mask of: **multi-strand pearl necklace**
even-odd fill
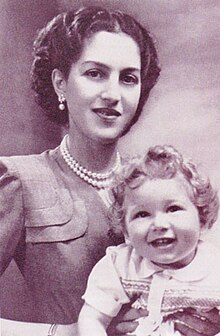
[[[69,152],[67,145],[67,135],[66,135],[61,143],[60,148],[62,157],[66,163],[74,173],[86,182],[94,187],[98,189],[104,189],[109,187],[112,181],[113,175],[113,173],[117,171],[119,168],[121,164],[121,160],[119,152],[117,152],[116,162],[113,168],[106,173],[99,173],[93,172],[80,165],[78,161],[74,159],[73,158]]]

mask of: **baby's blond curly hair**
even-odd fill
[[[159,146],[151,147],[143,157],[135,157],[125,163],[120,174],[117,175],[115,179],[115,184],[112,190],[113,203],[111,208],[112,220],[112,230],[117,233],[121,232],[126,232],[125,219],[126,210],[124,204],[125,193],[130,189],[137,189],[145,180],[160,179],[171,179],[178,175],[182,175],[192,191],[191,196],[189,195],[194,205],[197,207],[201,226],[201,228],[210,229],[217,218],[219,205],[219,200],[216,192],[211,185],[209,180],[200,174],[195,164],[191,160],[183,158],[183,156],[172,146],[165,145],[163,146]]]

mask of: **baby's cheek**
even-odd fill
[[[186,231],[183,235],[183,241],[186,245],[186,247],[190,245],[195,246],[193,245],[197,245],[199,238],[200,235],[198,231],[190,230]]]

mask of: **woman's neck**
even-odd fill
[[[71,155],[75,160],[79,162],[79,164],[88,169],[94,172],[101,172],[99,173],[105,172],[111,169],[114,165],[116,161],[117,141],[113,143],[109,144],[102,144],[95,142],[92,140],[87,138],[85,142],[85,138],[81,141],[80,139],[73,136],[69,135],[67,144],[68,144],[69,151]]]

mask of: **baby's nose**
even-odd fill
[[[153,224],[154,228],[159,229],[169,229],[171,226],[170,222],[166,215],[164,214],[157,214],[154,219],[153,222]]]

